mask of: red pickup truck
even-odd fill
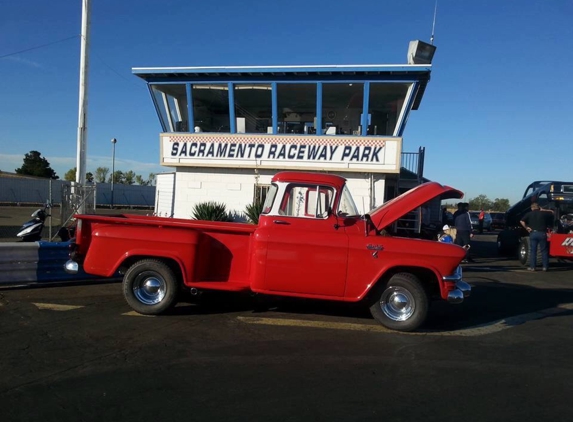
[[[327,174],[299,172],[280,172],[273,177],[258,225],[131,215],[127,214],[115,216],[77,215],[78,227],[69,260],[65,265],[66,271],[75,273],[81,264],[87,273],[111,278],[118,270],[123,275],[123,292],[128,305],[141,314],[160,314],[175,304],[181,289],[202,290],[249,291],[262,294],[352,302],[362,301],[369,307],[374,318],[388,328],[403,331],[416,330],[427,318],[430,299],[440,299],[459,304],[470,294],[471,287],[463,281],[460,264],[466,252],[459,246],[428,240],[393,236],[393,228],[399,218],[435,198],[445,199],[462,197],[462,192],[435,182],[425,183],[387,202],[365,215],[359,214],[343,177]]]

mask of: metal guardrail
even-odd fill
[[[69,242],[41,242],[12,242],[0,243],[0,286],[45,284],[52,282],[62,282],[90,280],[110,280],[86,274],[83,270],[74,275],[66,273],[63,266],[68,259],[69,249]]]

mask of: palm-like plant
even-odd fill
[[[233,221],[226,209],[226,205],[222,203],[218,203],[213,201],[206,201],[208,202],[197,203],[193,208],[192,213],[192,217],[197,220],[216,221]]]
[[[259,201],[256,201],[246,206],[245,210],[245,214],[249,223],[254,224],[258,224],[260,214],[262,213],[263,207],[263,203]]]

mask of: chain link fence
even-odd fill
[[[63,186],[60,211],[60,219],[62,227],[66,227],[70,222],[74,214],[82,213],[83,214],[95,214],[96,208],[96,185],[86,185],[82,186],[73,182],[72,184]]]

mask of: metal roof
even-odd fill
[[[253,75],[272,74],[281,75],[293,73],[303,74],[318,73],[324,74],[339,73],[349,74],[360,73],[369,73],[376,74],[401,72],[408,73],[429,73],[431,70],[431,65],[393,65],[368,64],[364,65],[300,65],[278,66],[208,66],[186,67],[135,67],[131,69],[133,73],[145,79],[147,76],[156,75],[163,75],[165,76],[179,74],[190,75],[218,75],[222,74],[231,75]]]

